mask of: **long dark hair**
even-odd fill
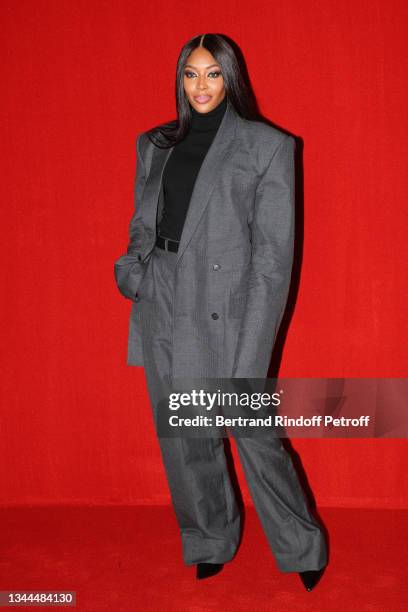
[[[210,52],[221,67],[226,96],[236,111],[241,117],[251,120],[262,120],[259,112],[254,94],[250,84],[248,75],[242,54],[235,42],[225,35],[208,33],[203,35],[198,35],[189,40],[181,49],[177,63],[175,89],[177,113],[177,119],[155,126],[146,132],[152,143],[161,148],[168,148],[183,140],[190,128],[191,112],[188,99],[185,93],[183,84],[184,78],[184,66],[190,53],[201,45]]]

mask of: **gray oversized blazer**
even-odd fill
[[[241,118],[229,101],[219,128],[202,164],[194,186],[178,250],[174,290],[173,319],[173,377],[213,377],[218,378],[241,377],[266,377],[273,347],[287,300],[293,260],[294,241],[295,191],[294,157],[296,142],[294,138],[265,123]],[[127,365],[143,366],[143,357],[138,299],[148,299],[149,283],[144,283],[141,296],[137,292],[155,243],[157,219],[161,218],[163,207],[163,169],[172,149],[161,149],[150,142],[144,132],[137,137],[137,161],[135,191],[135,209],[130,222],[130,241],[126,254],[115,261],[114,269],[117,286],[122,294],[133,301],[130,318]]]

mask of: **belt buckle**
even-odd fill
[[[169,250],[168,247],[168,240],[169,240],[168,238],[164,238],[164,242],[165,250]]]

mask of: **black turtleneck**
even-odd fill
[[[205,156],[215,136],[224,115],[227,105],[227,96],[213,109],[205,114],[197,111],[190,105],[192,118],[190,130],[185,138],[175,146],[168,159],[163,174],[164,202],[164,208],[159,227],[160,235],[176,240],[180,240],[181,235],[191,196],[196,179]]]

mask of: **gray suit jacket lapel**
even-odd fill
[[[177,257],[178,262],[189,243],[208,202],[219,175],[222,171],[224,160],[227,160],[235,145],[236,125],[239,117],[232,106],[228,101],[226,110],[218,130],[201,166],[195,182],[180,241]],[[163,203],[163,174],[165,165],[174,147],[163,149],[154,146],[152,162],[143,197],[144,223],[153,233],[155,240],[156,236],[156,221],[161,218]]]

